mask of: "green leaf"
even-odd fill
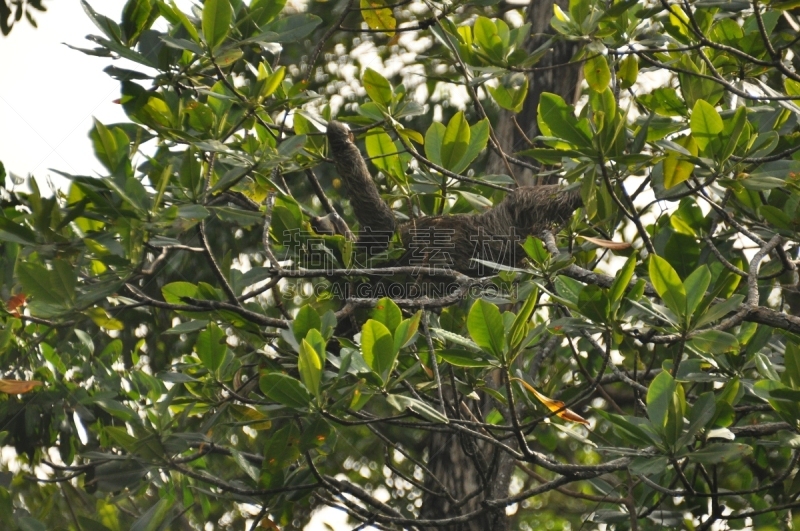
[[[634,417],[628,417],[609,413],[598,409],[593,410],[600,416],[613,424],[625,432],[634,443],[648,446],[654,442],[653,438],[650,434],[653,430],[646,430],[635,423],[638,419]]]
[[[397,22],[394,16],[391,8],[387,7],[385,0],[360,0],[361,12],[364,20],[370,29],[385,31],[388,35],[393,37]]]
[[[56,368],[57,371],[63,375],[67,373],[67,368],[64,362],[55,350],[51,346],[46,343],[42,343],[40,347],[43,357]],[[13,331],[9,325],[3,333],[7,332],[9,334]]]
[[[116,127],[111,130],[95,119],[94,122],[94,127],[90,132],[90,137],[93,141],[95,153],[97,157],[109,171],[114,172],[123,161],[128,159],[129,139],[122,129]]]
[[[669,189],[686,180],[690,177],[694,169],[694,164],[686,160],[682,160],[683,156],[675,151],[669,151],[663,163],[664,188]],[[698,152],[698,147],[692,136],[686,136],[673,140],[676,144],[687,149],[691,155],[697,156]]]
[[[565,158],[576,158],[581,156],[581,153],[575,150],[538,148],[533,148],[518,152],[517,155],[522,156],[529,156],[545,164],[561,164]],[[594,182],[588,179],[584,182]]]
[[[306,37],[311,34],[318,25],[322,23],[322,19],[315,15],[308,13],[300,13],[281,18],[273,21],[267,24],[261,28],[263,33],[253,40],[260,42],[285,43],[295,42]]]
[[[541,94],[538,110],[538,116],[537,120],[544,126],[543,130],[549,131],[555,136],[566,141],[572,145],[579,147],[591,147],[591,140],[589,134],[580,126],[575,116],[573,107],[566,104],[562,97],[546,92]]]
[[[441,423],[449,423],[449,419],[427,404],[416,399],[400,395],[391,394],[386,398],[387,402],[399,411],[408,409],[415,413],[432,422]]]
[[[728,138],[727,143],[719,155],[719,160],[722,162],[726,161],[735,151],[745,127],[747,123],[747,111],[745,106],[740,106],[735,112],[730,124],[730,132],[727,136]],[[726,123],[726,125],[726,131],[728,128]]]
[[[800,349],[794,342],[787,342],[785,347],[784,362],[785,370],[781,375],[781,380],[788,386],[794,389],[800,389]]]
[[[24,293],[35,298],[37,301],[63,308],[69,307],[75,299],[75,269],[65,262],[60,260],[54,263],[54,267],[51,271],[42,265],[35,262],[18,262],[16,269],[17,277],[22,285]]]
[[[110,41],[95,35],[91,35],[86,38],[97,43],[122,57],[143,65],[153,68],[157,68],[145,56],[114,40]]]
[[[426,156],[430,161],[442,167],[442,155],[441,157],[442,146],[447,127],[439,122],[433,122],[426,132],[424,145]]]
[[[191,320],[183,322],[163,332],[164,335],[171,335],[190,334],[204,329],[209,325],[209,321],[205,319],[199,320]],[[96,318],[94,322],[97,322]]]
[[[469,144],[465,153],[461,159],[451,170],[456,173],[462,173],[486,147],[488,140],[490,131],[489,120],[486,117],[470,127]]]
[[[710,271],[706,265],[702,265],[696,269],[693,273],[689,275],[684,283],[684,288],[687,296],[686,303],[686,314],[687,320],[691,318],[704,296],[711,281],[711,275]]]
[[[520,345],[527,335],[528,331],[528,324],[538,299],[538,288],[534,288],[532,292],[528,296],[525,302],[515,318],[508,335],[510,339],[510,348],[515,349]]]
[[[661,298],[670,310],[676,315],[680,317],[684,316],[686,311],[686,294],[684,286],[674,268],[664,259],[656,255],[652,255],[650,259],[649,268],[649,272],[652,284]]]
[[[371,68],[367,68],[362,76],[362,83],[369,97],[376,103],[385,108],[391,104],[392,100],[392,87],[386,78]]]
[[[239,467],[254,481],[258,481],[260,474],[260,470],[254,465],[240,452],[233,448],[231,448],[231,455]]]
[[[281,66],[272,73],[268,73],[263,63],[259,65],[258,81],[264,81],[260,86],[259,96],[262,98],[266,98],[273,94],[280,86],[285,76],[286,70],[286,66]]]
[[[134,418],[136,415],[130,408],[115,400],[109,398],[101,397],[100,398],[94,397],[91,401],[100,407],[109,414],[126,422]]]
[[[609,289],[608,298],[612,305],[616,307],[623,296],[632,278],[636,264],[636,255],[632,254],[628,259],[624,265],[617,274],[612,284]]]
[[[632,474],[649,476],[663,472],[669,466],[669,460],[664,456],[659,456],[657,457],[639,457],[634,459],[629,465],[629,469]]]
[[[78,282],[78,272],[73,264],[59,258],[56,258],[53,262],[53,289],[58,293],[64,296],[70,301],[75,301],[75,287]]]
[[[674,449],[678,440],[679,440],[683,431],[684,421],[684,415],[686,407],[685,397],[683,388],[680,383],[676,383],[674,391],[668,405],[667,416],[667,422],[664,431],[664,439],[670,449]]]
[[[764,377],[771,381],[778,382],[780,378],[774,365],[771,359],[762,352],[758,352],[753,356],[753,360],[759,373]]]
[[[594,285],[586,285],[581,290],[578,297],[578,308],[581,313],[597,324],[601,324],[605,322],[610,311],[610,305],[608,297],[602,288]]]
[[[692,337],[691,343],[698,351],[710,354],[722,354],[728,352],[738,353],[740,347],[739,342],[735,336],[727,332],[716,330],[705,330]]]
[[[172,7],[175,14],[179,19],[181,24],[193,40],[195,42],[199,44],[201,42],[199,34],[196,27],[194,25],[188,18],[179,8],[175,2],[175,0],[170,0],[170,4]],[[255,2],[259,0],[254,0]]]
[[[502,358],[506,348],[506,343],[503,319],[498,309],[495,305],[488,302],[482,299],[477,299],[471,308],[467,318],[467,327],[471,337],[481,348],[499,358]]]
[[[306,134],[300,134],[289,138],[282,142],[278,148],[278,154],[286,158],[292,157],[304,147],[308,138]]]
[[[362,326],[361,346],[364,358],[367,364],[386,381],[389,373],[393,367],[397,354],[394,348],[394,343],[392,335],[385,325],[371,318]]]
[[[723,122],[721,117],[714,107],[704,100],[697,100],[693,109],[690,121],[692,135],[700,151],[705,152],[706,149],[714,140],[719,139],[719,135],[723,130]]]
[[[560,275],[553,281],[557,294],[562,297],[565,301],[577,306],[580,294],[585,286],[576,280],[562,275]]]
[[[498,32],[498,28],[492,20],[483,16],[479,16],[474,23],[473,30],[475,41],[491,59],[497,62],[502,61],[504,57],[503,51],[504,47],[503,40]]]
[[[259,382],[259,386],[262,392],[269,398],[286,406],[296,409],[303,409],[309,406],[311,398],[306,389],[298,380],[282,373],[268,373],[260,378]]]
[[[265,458],[262,464],[262,470],[272,474],[276,474],[280,472],[298,458],[300,454],[300,443],[302,435],[298,424],[294,422],[288,422],[282,428],[271,434],[264,448],[264,452]]]
[[[454,366],[468,368],[479,368],[488,367],[492,365],[490,360],[482,358],[479,354],[465,350],[457,349],[445,349],[447,350],[438,351],[436,354],[448,363]]]
[[[522,246],[528,256],[537,264],[541,265],[549,258],[550,254],[545,248],[541,240],[532,236],[528,236]]]
[[[153,127],[162,127],[167,128],[171,127],[173,120],[173,116],[171,110],[165,101],[160,97],[153,95],[148,98],[137,117],[141,117],[144,123]]]
[[[393,333],[403,319],[401,310],[390,297],[384,297],[377,302],[370,314],[371,319],[378,322],[386,327],[389,332]]]
[[[584,76],[591,89],[597,92],[602,92],[608,87],[611,80],[611,73],[606,58],[601,55],[597,55],[585,61],[584,68]]]
[[[475,351],[479,351],[480,347],[476,343],[469,339],[449,331],[439,328],[430,328],[440,338]]]
[[[699,431],[707,426],[713,418],[716,411],[716,404],[715,397],[713,392],[707,392],[700,395],[693,406],[688,417],[689,422],[689,426],[686,433],[682,437],[681,441],[682,445],[690,442],[692,437]]]
[[[292,333],[295,339],[298,343],[307,335],[310,330],[315,329],[319,330],[321,326],[321,320],[317,311],[310,305],[307,304],[300,308],[291,325]]]
[[[713,105],[720,101],[725,92],[725,88],[713,80],[704,78],[688,73],[681,73],[678,75],[681,91],[688,107],[694,107],[696,101],[702,99]],[[688,54],[680,54],[680,67],[684,70],[694,73],[708,75],[705,63],[701,62],[699,68],[695,61],[696,55]]]
[[[129,487],[134,487],[139,485],[142,478],[147,474],[148,470],[139,460],[130,459],[124,460],[112,460],[98,465],[95,469],[95,480],[100,491],[119,491]],[[29,528],[24,531],[33,531]],[[35,529],[46,529],[44,527]],[[171,505],[167,503],[168,508]]]
[[[320,360],[322,369],[324,370],[327,356],[326,350],[327,346],[327,341],[320,331],[316,329],[310,329],[304,339],[304,340],[308,342],[314,349]]]
[[[91,21],[110,39],[117,43],[121,43],[121,30],[118,24],[107,17],[96,12],[85,0],[81,0],[81,4],[85,12]]]
[[[408,346],[415,336],[419,326],[422,313],[419,311],[410,318],[403,320],[397,327],[394,333],[394,341],[393,345],[396,352],[403,348]]]
[[[697,321],[696,326],[699,327],[717,320],[734,311],[740,309],[741,304],[745,296],[736,294],[723,302],[715,305],[708,309]]]
[[[165,301],[171,304],[187,304],[182,298],[196,298],[198,289],[197,286],[191,283],[182,281],[179,281],[168,284],[162,288],[162,295]]]
[[[130,531],[157,531],[168,515],[173,506],[173,501],[166,497],[158,500],[153,506],[131,525]]]
[[[646,401],[648,417],[655,428],[662,434],[666,427],[669,407],[676,389],[676,383],[668,371],[663,371],[656,376],[649,386]]]
[[[404,179],[404,172],[398,150],[391,138],[384,130],[375,128],[368,132],[365,141],[368,156],[373,165],[388,175],[400,180]]]
[[[212,373],[217,373],[223,362],[227,351],[226,334],[219,326],[212,322],[204,331],[199,333],[195,346],[198,356],[205,367]]]
[[[620,82],[620,87],[622,90],[626,90],[634,85],[638,77],[639,68],[637,59],[634,54],[630,54],[619,63],[618,75]]]
[[[748,456],[752,454],[752,447],[746,444],[740,443],[713,443],[694,452],[688,453],[687,456],[690,461],[706,465],[722,463],[729,463]]]
[[[299,445],[301,451],[305,451],[310,449],[317,448],[325,443],[331,433],[331,426],[325,418],[318,416],[303,429]]]
[[[128,0],[123,8],[122,17],[122,28],[124,32],[127,44],[130,46],[137,42],[138,38],[146,27],[148,21],[153,7],[152,0]]]
[[[458,164],[467,152],[470,140],[470,127],[464,116],[463,112],[459,111],[450,120],[444,134],[441,150],[441,156],[442,166],[452,171]]]
[[[36,233],[25,225],[18,224],[5,217],[0,217],[0,240],[2,240],[17,243],[23,245],[36,245],[37,241]]]
[[[517,113],[521,111],[527,96],[529,85],[527,76],[521,75],[511,75],[502,77],[497,87],[486,86],[486,88],[493,98],[501,108]]]
[[[233,13],[230,0],[205,0],[202,12],[202,27],[205,40],[208,46],[212,51],[218,47],[226,38],[230,30],[230,26]]]
[[[745,36],[741,26],[733,18],[723,18],[715,23],[712,31],[712,35],[715,41],[727,45],[734,46],[738,45],[739,41]]]
[[[286,0],[253,0],[250,4],[250,11],[253,15],[253,20],[256,25],[260,27],[270,22],[282,11],[286,4]]]
[[[314,347],[305,339],[301,340],[298,364],[301,380],[307,389],[312,392],[315,396],[319,396],[319,392],[322,370],[322,362],[319,355]]]

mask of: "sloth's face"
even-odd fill
[[[334,142],[343,143],[354,143],[354,135],[345,124],[337,121],[329,121],[327,128],[327,134],[329,139]]]

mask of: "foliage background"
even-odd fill
[[[409,528],[422,516],[443,528],[530,528],[610,525],[619,528],[791,527],[794,509],[800,355],[797,344],[797,122],[800,81],[795,71],[797,22],[792,2],[571,3],[531,18],[537,31],[522,25],[536,10],[502,3],[311,3],[304,9],[279,3],[212,0],[185,12],[166,2],[131,0],[120,17],[108,18],[83,4],[100,31],[83,52],[125,58],[139,66],[106,70],[121,82],[121,103],[132,123],[95,125],[91,138],[107,177],[67,176],[73,184],[55,197],[4,191],[0,227],[6,308],[0,342],[7,369],[0,414],[5,444],[15,447],[22,473],[4,475],[0,515],[6,526],[27,529],[138,529],[216,527],[302,528],[315,506],[340,506],[366,525]],[[269,253],[302,262],[310,248],[283,246],[285,230],[306,229],[309,217],[335,206],[353,223],[321,131],[333,115],[349,119],[385,195],[402,215],[477,212],[503,197],[505,185],[555,181],[580,186],[585,204],[563,231],[527,241],[527,268],[503,273],[490,282],[515,286],[517,298],[469,301],[346,301],[286,295],[309,292],[308,279],[374,278],[375,271],[305,272],[277,269]],[[355,316],[360,342],[333,344],[334,324]],[[324,238],[327,258],[348,266],[347,242],[336,236]],[[545,397],[556,397],[589,420],[589,431],[564,421],[560,406]],[[647,69],[673,73],[664,87],[643,87],[635,82]],[[457,466],[441,467],[436,449],[446,448]],[[452,497],[449,514],[437,510],[443,490]],[[158,17],[170,25],[167,34],[150,29]],[[382,73],[362,67],[380,59]],[[456,277],[464,288],[479,281]]]

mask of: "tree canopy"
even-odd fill
[[[798,287],[800,36],[796,1],[728,0],[578,0],[521,4],[495,0],[307,0],[208,0],[190,6],[164,0],[129,0],[119,17],[81,1],[99,32],[81,52],[120,60],[105,71],[120,82],[120,101],[130,122],[94,125],[90,137],[105,176],[63,174],[70,186],[48,197],[32,179],[27,189],[2,188],[0,219],[0,356],[0,442],[8,449],[0,478],[0,523],[9,530],[302,529],[321,506],[344,511],[357,529],[690,529],[791,529],[799,503],[800,291]],[[366,256],[349,234],[328,234],[315,224],[326,213],[360,230],[324,131],[333,119],[347,123],[385,202],[398,220],[485,212],[520,185],[557,184],[580,193],[582,206],[567,221],[521,241],[519,265],[485,262],[486,277],[438,270],[452,288],[440,294],[410,295],[427,266],[393,267],[402,245],[396,237],[381,256]]]
[[[0,0],[0,33],[6,36],[10,33],[14,25],[24,17],[33,27],[37,27],[37,22],[33,15],[34,10],[42,12],[46,11],[46,7],[43,5],[42,0]]]

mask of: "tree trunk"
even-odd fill
[[[493,124],[495,133],[504,151],[510,154],[530,147],[526,139],[531,139],[539,134],[537,123],[537,111],[541,93],[548,92],[556,94],[564,98],[567,103],[575,103],[580,94],[579,87],[582,80],[582,63],[534,71],[529,74],[529,91],[523,109],[515,117],[525,136],[518,131],[512,120],[514,114],[509,111],[501,110],[498,120]],[[550,26],[554,3],[566,11],[569,5],[569,0],[538,0],[530,3],[526,13],[527,21],[532,24],[531,36],[526,46],[527,52],[532,52],[541,46],[554,32]],[[560,41],[533,67],[538,69],[562,65],[569,62],[580,47],[576,42]],[[536,178],[532,171],[517,166],[513,168],[520,185],[551,184]],[[487,166],[487,174],[504,174],[508,171],[501,157],[492,151]]]
[[[427,465],[430,473],[425,479],[425,487],[432,491],[441,492],[443,487],[458,503],[471,496],[466,502],[457,506],[446,497],[424,494],[420,518],[442,519],[466,514],[483,509],[482,501],[507,496],[514,465],[507,453],[498,451],[494,446],[479,439],[452,432],[431,432],[427,447]],[[510,523],[503,508],[486,512],[468,522],[437,528],[446,531],[507,531]],[[472,408],[476,417],[483,418],[489,411],[480,412],[478,408],[485,410],[492,402],[485,399],[482,403]],[[445,399],[449,404],[455,405],[453,388],[445,384],[443,391]]]
[[[444,488],[458,501],[477,491],[481,490],[464,504],[456,507],[446,498],[425,493],[420,514],[421,518],[448,518],[482,509],[482,500],[507,496],[514,464],[507,454],[498,452],[488,443],[451,432],[432,432],[428,441],[427,465],[433,477],[426,475],[425,487],[438,493]],[[529,75],[529,91],[523,109],[515,118],[526,136],[518,131],[512,119],[513,114],[503,110],[493,125],[498,140],[506,154],[529,148],[526,138],[531,139],[538,134],[537,109],[541,93],[548,92],[558,94],[569,103],[575,103],[580,94],[579,85],[582,80],[582,64],[576,64],[535,71]],[[542,0],[531,2],[526,13],[527,19],[532,25],[531,36],[525,48],[532,53],[554,33],[550,25],[554,2],[567,11],[569,0]],[[439,528],[448,531],[503,531],[509,529],[510,521],[502,509],[488,512],[470,522]],[[561,40],[534,68],[549,67],[568,63],[578,49],[578,44]],[[508,171],[501,157],[491,150],[487,167],[486,174],[504,174]],[[513,167],[520,185],[548,184],[530,171]],[[453,389],[445,384],[444,392],[446,401],[453,403]]]

